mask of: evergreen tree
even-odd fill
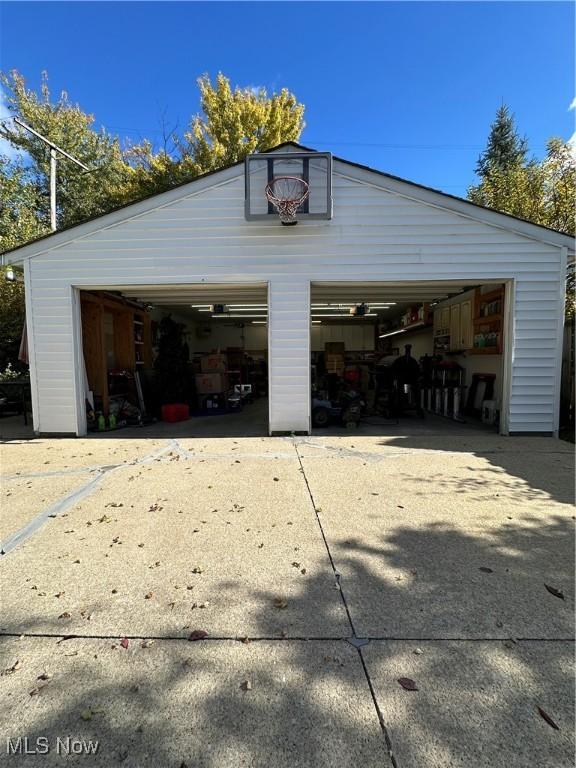
[[[506,172],[524,165],[528,149],[526,138],[521,138],[516,130],[514,118],[506,105],[502,105],[498,110],[494,121],[491,126],[486,149],[480,156],[477,163],[476,172],[482,181],[487,178],[494,172]]]

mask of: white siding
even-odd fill
[[[158,207],[121,222],[116,213],[101,222],[108,227],[63,244],[47,239],[46,250],[29,260],[35,371],[38,405],[35,427],[40,431],[76,431],[74,388],[73,312],[71,287],[110,287],[208,282],[268,282],[270,294],[271,429],[307,429],[309,402],[309,281],[345,281],[514,280],[514,339],[509,431],[555,431],[558,343],[561,333],[562,249],[452,211],[416,198],[418,191],[405,184],[401,195],[397,184],[366,171],[336,162],[333,182],[334,214],[332,221],[306,221],[295,227],[281,227],[277,221],[247,222],[244,218],[244,191],[243,168],[226,171],[207,182],[198,182],[158,198]]]

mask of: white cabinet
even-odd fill
[[[461,302],[460,307],[460,349],[469,349],[473,347],[473,321],[472,300]]]
[[[443,330],[450,333],[449,351],[459,351],[473,348],[473,302],[471,299],[462,302],[440,307],[434,313],[434,330],[436,335]]]
[[[449,330],[450,326],[450,307],[446,306],[441,308],[439,312],[440,314],[440,327],[443,332]]]
[[[454,304],[450,306],[450,351],[456,351],[460,348],[459,344],[460,340],[460,304]]]

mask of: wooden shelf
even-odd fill
[[[487,303],[504,297],[504,291],[503,287],[500,287],[488,293],[482,293],[478,292],[477,298],[479,303]]]
[[[498,321],[502,321],[504,315],[500,314],[493,315],[486,316],[474,318],[474,324],[485,324],[494,322]]]
[[[501,354],[501,350],[497,347],[474,347],[467,351],[471,354],[497,354],[495,355]]]

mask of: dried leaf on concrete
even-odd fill
[[[544,584],[544,585],[548,592],[554,596],[563,600],[564,600],[564,594],[560,591],[553,587],[546,584]]]
[[[547,712],[540,707],[537,707],[538,711],[540,715],[552,728],[556,730],[560,730],[559,726],[554,721]]]
[[[417,691],[419,690],[415,681],[409,678],[405,677],[400,677],[397,681],[401,686],[404,690],[411,691]]]

